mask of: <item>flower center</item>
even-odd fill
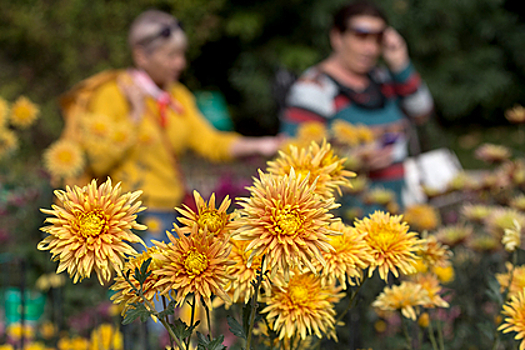
[[[218,215],[216,210],[212,211],[206,211],[201,214],[200,215],[198,221],[199,226],[205,228],[203,227],[207,227],[209,232],[211,233],[215,233],[221,229],[224,225],[222,217]]]
[[[398,236],[398,232],[394,230],[384,227],[377,227],[377,228],[370,230],[368,237],[374,244],[379,249],[384,251],[389,249],[391,245],[397,241]]]
[[[71,152],[63,150],[65,151],[61,151],[58,155],[58,158],[60,162],[65,163],[70,163],[72,159],[72,157]]]
[[[291,285],[289,291],[290,297],[293,303],[297,305],[304,304],[310,299],[309,294],[308,288],[306,286],[302,285]]]
[[[297,236],[302,228],[303,224],[303,220],[298,212],[288,209],[282,209],[276,211],[275,220],[274,218],[275,228],[275,233],[280,234],[291,236]]]
[[[200,274],[207,268],[209,263],[208,258],[204,254],[197,252],[195,248],[191,248],[193,249],[187,253],[184,264],[185,264],[185,268],[187,272],[190,276],[190,278],[193,278]]]
[[[81,235],[85,237],[92,236],[92,237],[100,235],[105,230],[106,226],[106,221],[105,216],[99,210],[94,210],[87,213],[81,213],[79,220],[79,231]]]

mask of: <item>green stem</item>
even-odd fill
[[[341,314],[337,319],[334,325],[335,327],[339,323],[350,310],[353,306],[353,303],[358,293],[368,278],[368,274],[365,274],[363,280],[356,290],[352,294],[348,303],[347,307]]]
[[[246,343],[246,350],[251,350],[251,344],[252,336],[258,304],[257,301],[259,293],[259,290],[265,275],[265,255],[263,255],[261,262],[261,266],[260,275],[254,287],[255,287],[254,295],[251,300],[251,305],[249,327]]]
[[[167,305],[165,296],[164,295],[161,297],[164,309],[165,310],[167,309]],[[170,345],[173,350],[173,341],[170,336]],[[166,323],[169,323],[169,317],[167,314],[165,318]]]
[[[431,319],[429,322],[429,337],[432,344],[432,346],[433,350],[439,350],[435,337],[433,328]]]
[[[194,319],[196,306],[195,298],[193,298],[193,304],[188,303],[191,307],[190,326],[190,328],[193,327],[194,323]],[[191,335],[187,337],[186,342],[186,349],[189,350],[190,348]]]
[[[208,327],[208,336],[210,340],[213,339],[211,325],[210,313],[209,309],[207,305],[203,300],[202,303],[204,306],[206,314]]]
[[[409,334],[405,319],[403,315],[401,314],[402,325],[403,331],[407,344],[407,349],[409,350],[413,350],[412,345],[412,340]]]
[[[440,349],[441,350],[445,350],[443,334],[442,329],[442,321],[438,320],[437,321],[437,326],[438,338]]]
[[[179,349],[183,350],[184,349],[183,345],[180,340],[174,333],[172,329],[169,324],[165,320],[160,317],[153,304],[148,300],[141,296],[153,316],[157,317],[161,322],[168,332],[170,336],[176,343]]]

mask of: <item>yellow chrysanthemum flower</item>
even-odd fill
[[[334,231],[342,233],[339,235],[330,237],[330,244],[334,247],[334,251],[321,252],[326,262],[324,268],[318,261],[314,261],[314,265],[319,269],[323,285],[333,285],[338,280],[342,288],[346,290],[347,282],[347,278],[350,285],[355,285],[354,279],[359,282],[363,275],[363,271],[371,264],[373,259],[370,248],[363,237],[367,234],[362,232],[358,232],[355,228],[348,226],[341,222],[336,222],[331,224],[329,228]]]
[[[374,260],[370,266],[369,273],[370,277],[377,268],[381,278],[386,281],[388,277],[388,273],[392,272],[395,277],[399,277],[399,271],[404,274],[415,273],[414,265],[416,257],[415,253],[419,246],[419,240],[416,232],[408,232],[409,228],[406,222],[402,222],[402,216],[392,216],[388,213],[377,211],[362,220],[356,220],[354,225],[359,233],[364,233],[366,241],[371,248]]]
[[[178,306],[182,305],[186,297],[193,293],[196,301],[200,304],[201,298],[207,306],[211,306],[211,294],[221,297],[228,305],[232,301],[225,290],[226,284],[233,278],[226,273],[227,267],[235,263],[228,258],[232,248],[228,240],[219,238],[204,231],[199,231],[197,226],[193,226],[190,236],[182,235],[178,238],[168,233],[168,237],[171,243],[155,242],[163,254],[159,255],[161,267],[152,272],[160,279],[154,286],[161,294],[167,295],[176,289],[175,299]]]
[[[149,233],[153,236],[157,237],[161,235],[163,233],[162,230],[163,224],[161,220],[158,217],[154,216],[147,216],[147,213],[145,217],[143,220],[143,224],[148,227],[147,228],[148,232]]]
[[[23,337],[29,339],[33,338],[35,334],[34,328],[30,325],[25,323],[23,328],[21,324],[21,323],[16,322],[18,323],[12,323],[7,326],[6,333],[8,337],[14,340],[18,340],[22,338]]]
[[[507,273],[498,273],[494,275],[498,281],[500,285],[500,289],[502,293],[508,288],[508,298],[517,294],[525,288],[525,265],[517,266],[514,267],[512,263],[506,261],[506,265]],[[509,283],[512,271],[513,271],[512,278],[512,282],[509,288]]]
[[[53,144],[45,151],[43,156],[44,160],[44,165],[47,171],[51,174],[53,178],[68,178],[76,176],[83,170],[85,163],[83,152],[79,144],[75,142],[64,139],[58,141]]]
[[[467,242],[467,246],[475,251],[482,252],[492,252],[497,250],[501,248],[500,243],[501,240],[489,235],[479,235],[481,236],[476,236],[472,238]]]
[[[1,127],[0,128],[0,159],[1,159],[9,155],[17,149],[19,142],[16,133],[11,130]]]
[[[9,104],[4,98],[0,97],[0,127],[5,127],[8,117],[10,110]]]
[[[504,333],[515,332],[517,333],[515,337],[516,340],[521,340],[519,350],[525,350],[525,340],[522,340],[525,336],[525,289],[516,294],[512,296],[511,300],[503,305],[502,315],[507,316],[504,321],[504,323],[497,328]]]
[[[207,230],[208,233],[215,235],[223,239],[230,235],[232,229],[235,228],[235,224],[232,220],[234,214],[228,214],[227,211],[229,209],[231,201],[227,195],[224,199],[217,210],[215,204],[215,195],[213,192],[211,195],[208,203],[204,201],[200,194],[196,191],[193,192],[195,200],[197,211],[196,213],[186,205],[182,205],[184,208],[175,208],[182,216],[178,218],[178,221],[187,226],[186,227],[176,228],[179,233],[179,235],[191,232],[193,226],[197,226],[199,231]]]
[[[369,184],[369,180],[367,177],[363,175],[359,175],[359,176],[353,178],[349,180],[351,187],[345,188],[345,193],[347,193],[356,194],[361,193],[366,190]]]
[[[312,142],[308,148],[301,148],[300,150],[294,146],[290,146],[290,155],[280,151],[279,156],[276,160],[268,162],[267,172],[274,175],[288,175],[293,167],[298,178],[302,179],[309,178],[309,185],[316,184],[314,191],[325,198],[332,197],[336,190],[340,195],[340,187],[350,187],[349,178],[353,177],[357,174],[344,169],[344,165],[345,159],[340,159],[333,152],[329,143],[323,142],[320,147],[317,143]]]
[[[428,292],[429,302],[422,305],[426,308],[437,308],[435,307],[444,308],[448,308],[449,304],[441,298],[440,294],[442,290],[442,288],[439,283],[437,276],[431,273],[425,274],[417,274],[413,276],[413,282],[417,284],[422,286],[422,288]]]
[[[14,126],[23,129],[30,127],[39,116],[39,108],[25,96],[21,96],[15,101],[11,107],[10,123]]]
[[[86,339],[82,337],[78,336],[75,336],[70,338],[68,337],[63,337],[58,340],[57,345],[58,350],[88,350],[89,346],[89,341]]]
[[[452,191],[475,190],[479,188],[480,186],[479,180],[474,178],[466,172],[459,172],[447,185],[448,189]]]
[[[512,155],[510,149],[504,146],[500,145],[485,143],[477,148],[475,152],[475,157],[486,162],[493,163],[497,162],[501,162],[507,159]]]
[[[418,307],[426,305],[431,302],[427,291],[419,284],[407,281],[403,281],[400,285],[394,285],[391,287],[386,286],[383,291],[372,304],[372,307],[374,307],[384,311],[391,311],[400,310],[403,316],[416,322],[416,312]]]
[[[310,122],[301,123],[297,129],[296,137],[303,141],[309,142],[314,141],[320,143],[327,138],[327,130],[325,124],[321,122],[309,121]]]
[[[515,209],[506,207],[503,207],[493,211],[486,220],[486,225],[487,229],[493,236],[499,240],[502,238],[505,232],[505,229],[515,229],[515,222],[517,222],[520,227],[525,227],[525,214]]]
[[[471,221],[477,222],[481,222],[489,216],[491,212],[496,208],[491,206],[476,204],[465,204],[461,210],[461,214],[467,219]]]
[[[517,220],[514,220],[514,227],[510,229],[506,229],[504,230],[504,234],[502,238],[502,243],[507,251],[509,252],[513,252],[516,248],[520,246],[521,242],[521,230],[522,232],[521,226]]]
[[[435,234],[437,240],[451,247],[455,246],[461,243],[471,236],[473,232],[473,227],[469,225],[455,224],[457,225],[451,225],[440,228]]]
[[[434,235],[424,235],[420,246],[417,252],[417,254],[422,260],[425,265],[429,268],[435,267],[437,266],[441,267],[445,267],[451,265],[450,260],[453,254],[449,247],[440,243]]]
[[[130,243],[143,243],[140,237],[131,232],[131,229],[143,230],[147,227],[136,223],[136,214],[145,209],[138,200],[141,191],[131,192],[121,195],[120,183],[113,187],[110,178],[98,187],[95,179],[89,185],[82,187],[74,186],[73,190],[67,185],[66,191],[58,190],[54,192],[58,200],[63,206],[53,205],[52,210],[40,209],[44,213],[56,217],[47,218],[45,222],[51,224],[40,229],[49,234],[38,245],[38,250],[50,250],[53,260],[60,260],[56,274],[66,270],[73,279],[74,283],[85,278],[89,278],[92,272],[96,273],[101,285],[109,282],[115,270],[123,270],[126,256],[138,254]]]
[[[233,265],[227,267],[227,274],[235,278],[227,285],[227,290],[231,296],[232,303],[240,302],[247,303],[254,294],[254,288],[250,283],[254,281],[257,274],[257,270],[261,268],[261,257],[255,257],[251,264],[248,263],[248,259],[252,251],[246,251],[249,242],[230,239],[233,248],[230,254],[230,259],[236,263]]]
[[[423,204],[418,204],[409,206],[405,209],[404,218],[407,223],[412,227],[419,231],[429,230],[433,230],[439,225],[440,221],[438,214],[435,208],[429,205]]]
[[[49,321],[44,321],[39,328],[40,335],[41,335],[43,339],[48,340],[49,340],[55,336],[58,330],[58,327],[53,323]]]
[[[80,120],[81,141],[83,148],[89,151],[89,153],[95,155],[119,152],[120,150],[113,147],[112,137],[115,132],[116,123],[108,116],[104,114],[93,114],[89,113],[82,116]]]
[[[290,338],[298,336],[305,340],[309,335],[314,335],[321,339],[325,335],[336,339],[335,326],[335,313],[334,304],[340,301],[345,294],[340,292],[342,287],[322,285],[320,278],[311,273],[302,274],[297,271],[290,271],[291,276],[288,283],[283,275],[277,275],[272,281],[272,289],[271,296],[266,299],[267,306],[261,311],[266,317],[272,328],[278,335],[279,339]]]
[[[257,336],[267,348],[274,349],[290,350],[294,349],[299,350],[307,350],[311,349],[315,340],[314,336],[309,336],[304,340],[299,337],[296,337],[292,339],[286,337],[281,340],[277,338],[272,339],[270,334],[271,328],[270,330],[265,322],[259,322],[256,327],[253,331],[253,335]]]
[[[365,195],[363,199],[365,203],[372,204],[377,204],[385,206],[396,201],[396,197],[395,193],[391,190],[379,186],[369,190]]]
[[[343,120],[338,119],[334,121],[331,125],[331,131],[333,135],[335,142],[353,147],[359,145],[360,141],[358,132],[355,126]]]
[[[272,273],[280,269],[286,274],[291,268],[306,266],[315,274],[316,268],[311,262],[317,258],[324,267],[325,261],[320,252],[334,250],[328,242],[328,236],[336,233],[328,229],[328,225],[335,220],[329,211],[338,207],[333,198],[323,200],[315,192],[316,182],[310,185],[308,176],[304,177],[296,177],[293,167],[289,175],[281,176],[270,175],[259,171],[260,179],[254,179],[254,185],[248,189],[252,195],[248,198],[241,198],[238,222],[240,227],[235,231],[235,239],[251,241],[245,250],[252,250],[248,261],[249,265],[256,258],[266,254],[266,262]]]
[[[511,199],[510,203],[509,204],[512,208],[525,212],[525,196],[524,194],[520,194]]]
[[[24,350],[47,350],[50,348],[46,348],[45,344],[42,342],[30,342],[30,343],[24,346]]]
[[[140,254],[130,257],[121,273],[116,276],[114,284],[109,288],[117,293],[111,296],[113,303],[124,306],[120,313],[123,315],[132,307],[131,304],[139,302],[140,303],[144,302],[141,297],[138,296],[124,277],[129,272],[129,280],[135,288],[140,289],[140,282],[134,277],[135,269],[140,269],[143,263],[147,260],[151,258],[151,261],[147,271],[148,272],[156,270],[162,267],[159,255],[162,254],[157,246],[152,246]],[[159,290],[154,286],[159,280],[159,276],[152,273],[146,279],[143,284],[144,298],[151,303]]]
[[[505,116],[508,121],[512,123],[518,124],[525,123],[525,109],[523,106],[519,105],[515,105],[514,107],[505,111]]]
[[[372,129],[364,125],[360,124],[356,126],[356,129],[357,135],[361,144],[365,144],[374,142],[376,140],[376,136],[372,130]]]
[[[448,265],[450,266],[444,267],[436,266],[431,269],[433,273],[437,276],[440,282],[444,284],[447,284],[451,282],[455,279],[455,273],[454,268],[452,265]]]
[[[38,290],[46,292],[50,289],[53,288],[57,288],[61,287],[65,285],[66,279],[64,275],[60,275],[53,273],[48,273],[50,274],[45,274],[40,276],[35,283],[35,286]]]
[[[92,331],[91,336],[89,350],[123,350],[123,336],[119,329],[110,324],[102,324]]]
[[[109,134],[111,145],[115,151],[119,152],[123,152],[130,148],[134,144],[136,140],[136,136],[134,132],[135,126],[130,122],[122,122],[118,123],[115,123],[112,130],[110,136]]]

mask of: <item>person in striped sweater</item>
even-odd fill
[[[422,123],[427,120],[433,110],[433,100],[431,94],[412,64],[408,52],[406,42],[396,30],[388,25],[387,19],[380,8],[368,1],[358,1],[344,6],[334,16],[330,36],[332,52],[328,58],[305,71],[291,87],[286,100],[286,107],[281,118],[281,131],[291,136],[295,136],[298,126],[309,121],[323,122],[328,128],[335,120],[342,120],[355,125],[361,124],[370,128],[379,141],[377,147],[361,155],[361,160],[365,170],[372,182],[372,186],[381,186],[395,191],[399,206],[403,206],[401,195],[404,185],[404,174],[403,161],[408,155],[408,145],[407,128],[411,122]],[[355,205],[355,198],[343,198],[343,205]],[[378,59],[382,57],[386,67],[378,65]],[[364,214],[369,212],[375,208],[364,208]]]

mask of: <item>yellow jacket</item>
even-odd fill
[[[126,125],[129,134],[120,134],[131,140],[124,149],[110,147],[101,150],[96,144],[84,146],[88,158],[89,170],[97,177],[102,178],[109,175],[116,182],[122,182],[123,191],[143,190],[142,200],[148,208],[159,210],[171,210],[181,202],[185,192],[182,178],[177,167],[177,156],[189,148],[212,161],[220,161],[230,159],[230,145],[241,135],[231,132],[221,132],[213,128],[201,114],[196,106],[194,96],[183,84],[176,83],[169,93],[182,105],[182,110],[178,112],[168,109],[166,115],[167,125],[163,128],[160,124],[160,114],[155,100],[148,96],[146,102],[146,111],[139,121],[130,121],[129,104],[117,84],[116,79],[111,79],[96,89],[91,96],[87,108],[91,116],[104,115],[117,125]]]

